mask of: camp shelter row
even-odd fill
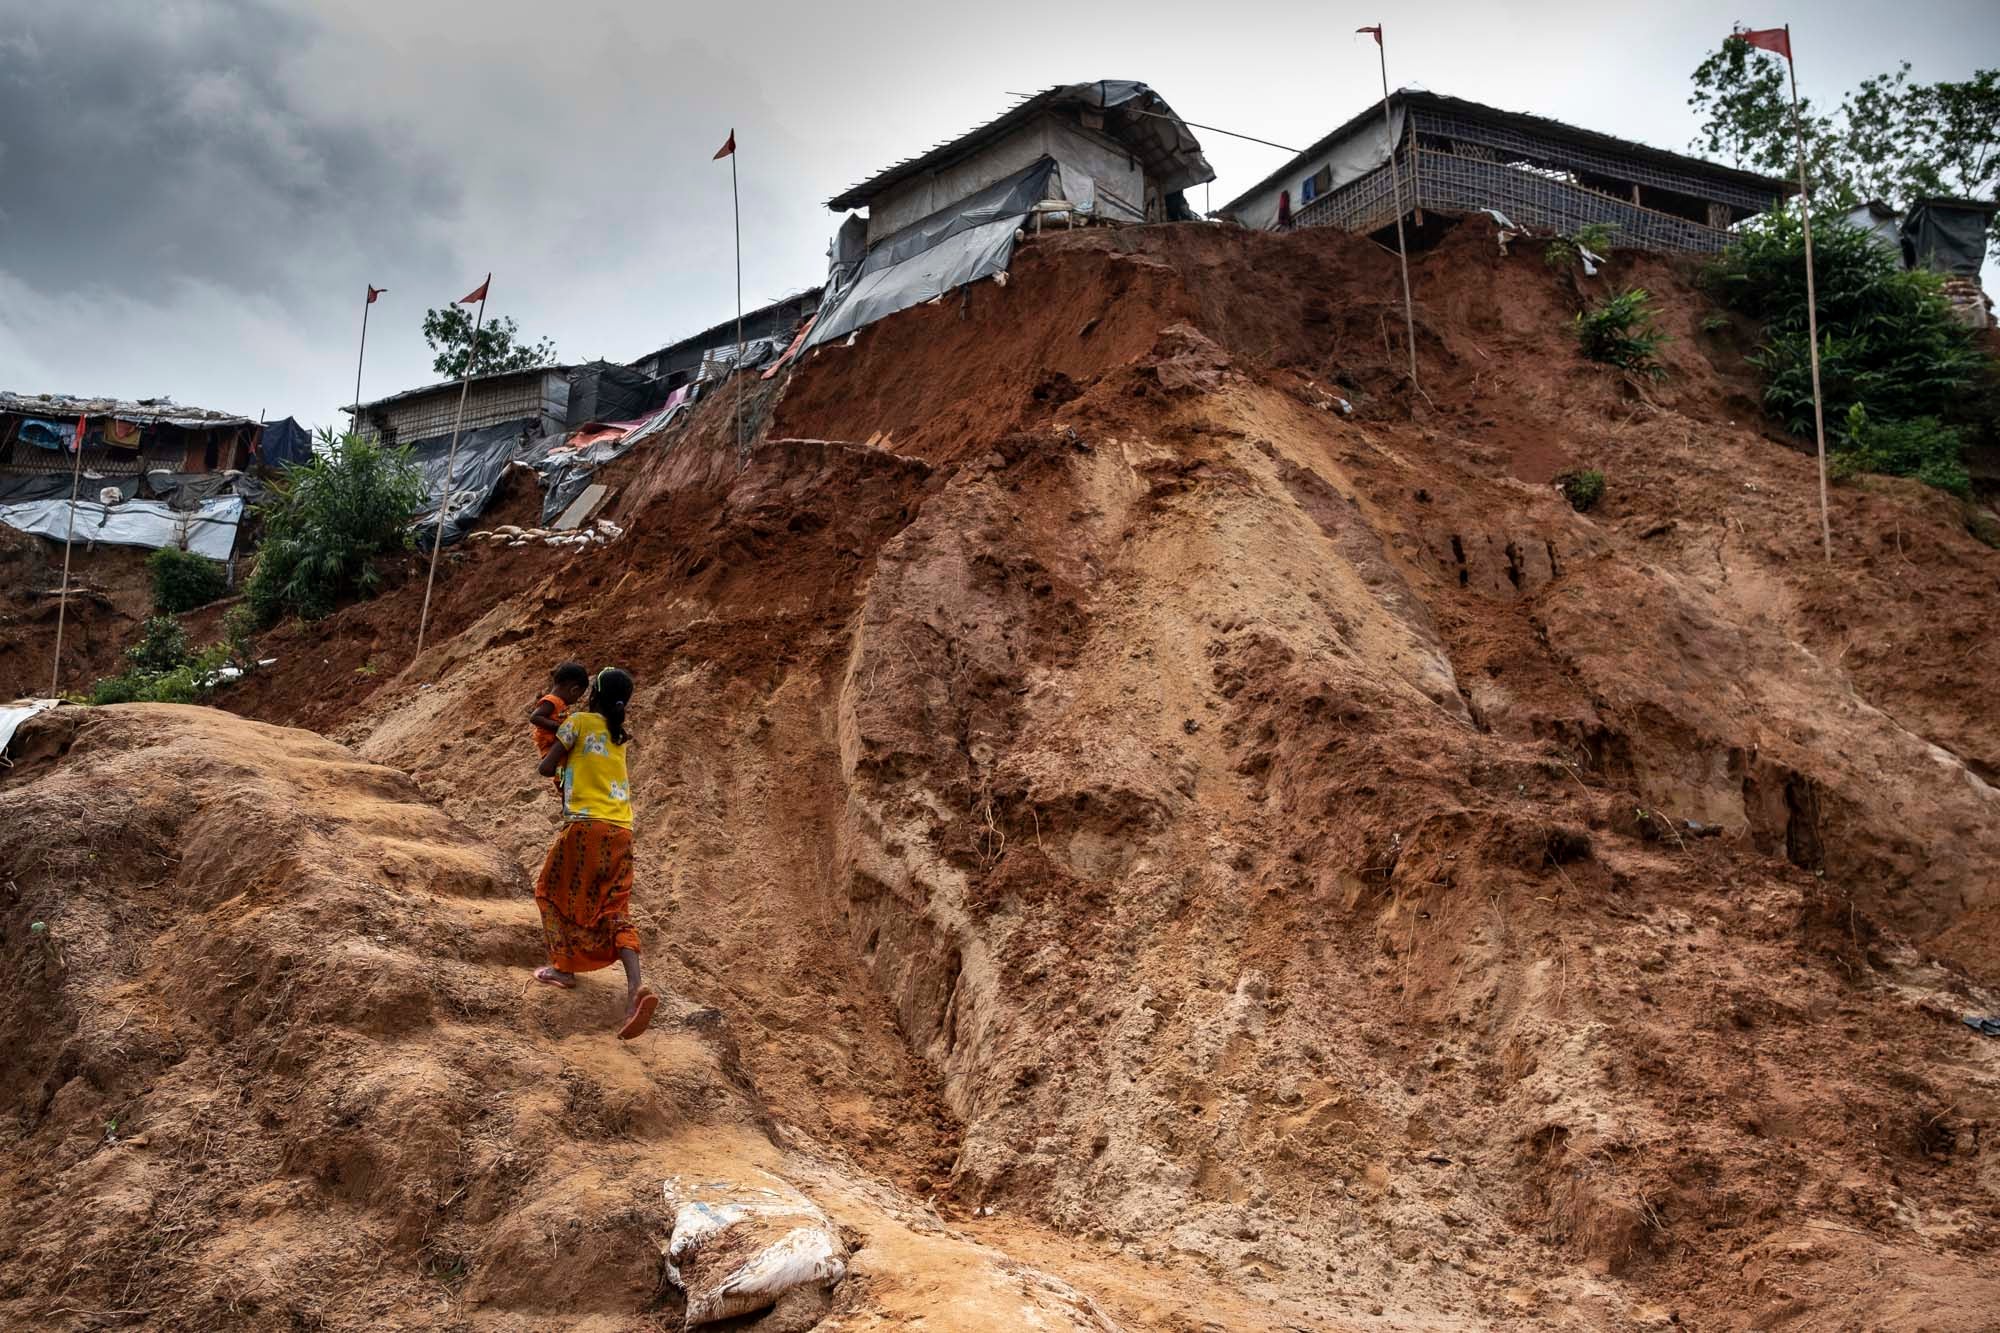
[[[73,532],[81,542],[151,547],[180,546],[220,560],[232,554],[245,502],[262,491],[254,471],[261,466],[286,466],[310,455],[308,434],[291,418],[270,422],[177,404],[165,398],[130,401],[51,394],[0,393],[0,524],[62,541]],[[72,516],[69,502],[73,485],[80,499]]]
[[[830,210],[847,212],[830,244],[824,282],[678,340],[619,367],[556,367],[475,378],[465,421],[478,458],[501,458],[500,439],[547,478],[552,457],[572,475],[658,433],[709,386],[738,368],[763,370],[853,338],[871,323],[985,279],[1004,281],[1017,247],[1048,229],[1199,220],[1188,193],[1215,178],[1195,131],[1151,86],[1133,80],[1057,85],[1023,97],[991,120],[884,168],[827,200]],[[1617,247],[1700,253],[1719,250],[1743,221],[1776,207],[1794,190],[1792,183],[1545,118],[1415,89],[1402,89],[1364,109],[1211,214],[1212,220],[1257,229],[1333,227],[1390,240],[1400,217],[1414,246],[1426,246],[1460,218],[1486,212],[1508,229],[1550,236],[1604,226]],[[363,428],[415,448],[443,494],[442,461],[458,386],[442,383],[363,406]],[[453,480],[471,508],[494,464],[475,460]],[[639,377],[629,397],[594,399],[583,385],[622,375]],[[545,513],[572,493],[552,485]]]

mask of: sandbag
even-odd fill
[[[668,1276],[687,1296],[685,1327],[693,1328],[769,1308],[784,1298],[797,1299],[823,1294],[845,1277],[848,1251],[831,1219],[805,1196],[785,1185],[778,1189],[743,1186],[721,1181],[688,1183],[675,1176],[664,1183],[665,1200],[674,1213],[673,1231],[667,1247]]]

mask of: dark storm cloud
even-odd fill
[[[1281,143],[1310,143],[1377,97],[1377,47],[1351,29],[1374,18],[1295,0],[1220,9],[1204,0],[1156,0],[1137,30],[1127,7],[1023,0],[1000,13],[891,0],[692,6],[625,0],[0,0],[0,388],[175,396],[183,402],[332,423],[354,393],[363,283],[389,289],[370,317],[363,397],[409,388],[434,378],[421,318],[494,274],[494,309],[570,357],[627,359],[731,316],[737,288],[733,167],[740,171],[742,295],[751,307],[821,280],[836,217],[820,203],[849,184],[1006,109],[1009,91],[1098,78],[1143,78],[1185,116]],[[1443,0],[1390,22],[1389,77],[1678,149],[1696,132],[1685,102],[1689,74],[1738,17],[1772,23],[1731,0],[1648,6]],[[1906,57],[1920,78],[1964,77],[2000,40],[1995,0],[1920,0],[1887,29],[1867,0],[1821,0],[1796,35],[1808,95],[1828,98]],[[1258,143],[1200,133],[1220,179],[1194,203],[1220,203],[1286,160]],[[710,156],[733,127],[740,154],[723,163]]]
[[[105,286],[145,299],[170,279],[202,282],[248,294],[283,297],[307,279],[314,266],[367,249],[416,253],[435,246],[426,220],[448,213],[455,199],[448,177],[396,144],[381,127],[303,103],[287,62],[315,38],[311,21],[258,4],[222,0],[23,6],[0,3],[0,262],[17,280],[46,295]],[[394,201],[396,224],[390,229],[355,204],[358,199]]]

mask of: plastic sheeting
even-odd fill
[[[1905,266],[1926,268],[1946,274],[1977,278],[1985,259],[1988,229],[1995,211],[1993,206],[1971,201],[1928,199],[1915,202],[1901,224],[1901,243]]]
[[[1364,120],[1351,134],[1300,155],[1284,171],[1221,211],[1250,229],[1269,230],[1277,226],[1279,193],[1289,190],[1294,200],[1299,202],[1306,179],[1318,177],[1317,198],[1330,194],[1387,163],[1391,145],[1402,141],[1407,109],[1399,102],[1393,102],[1387,130],[1379,115]]]
[[[133,546],[156,549],[175,545],[218,562],[230,558],[245,502],[240,496],[219,496],[201,501],[194,510],[179,510],[155,501],[131,500],[108,506],[93,499],[79,499],[75,504],[74,538],[77,542]],[[0,523],[61,542],[70,531],[70,502],[66,498],[33,500],[0,504]]]
[[[466,432],[459,439],[448,487],[446,473],[451,457],[451,437],[445,436],[419,442],[412,447],[413,459],[423,476],[429,508],[414,521],[422,545],[427,543],[429,530],[438,527],[440,510],[443,514],[442,541],[448,544],[460,539],[484,509],[509,462],[522,452],[535,420],[517,420]]]
[[[957,287],[1005,269],[1011,259],[1016,234],[1045,193],[1058,164],[1046,156],[1023,170],[978,192],[957,205],[926,217],[881,241],[867,254],[853,283],[833,309],[823,311],[804,346],[809,348],[825,344],[896,312],[917,306]]]
[[[310,461],[312,454],[312,435],[293,418],[288,417],[281,420],[266,422],[262,428],[258,454],[265,467],[286,468]]]
[[[54,709],[60,705],[61,700],[48,698],[19,699],[11,705],[0,706],[0,767],[5,765],[5,753],[18,727],[36,714]]]
[[[551,527],[577,497],[589,486],[596,469],[628,452],[641,437],[641,431],[653,426],[660,417],[669,416],[677,409],[666,408],[643,420],[606,424],[575,432],[566,440],[526,461],[537,473],[544,488],[541,525]]]

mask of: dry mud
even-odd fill
[[[1011,275],[885,322],[751,393],[752,442],[738,449],[726,394],[613,472],[623,542],[583,554],[473,546],[447,558],[430,648],[412,661],[415,584],[266,639],[279,664],[203,710],[133,706],[37,718],[1,781],[10,1007],[0,1307],[11,1321],[82,1327],[677,1327],[659,1259],[667,1175],[787,1181],[828,1210],[858,1248],[821,1329],[1989,1328],[2000,1305],[2000,1047],[1957,1019],[2000,1009],[2000,727],[1986,690],[2000,565],[1946,497],[1886,480],[1834,491],[1835,562],[1819,559],[1812,462],[1766,432],[1735,329],[1709,330],[1685,268],[1620,256],[1607,281],[1654,290],[1673,341],[1658,385],[1580,362],[1563,329],[1588,287],[1470,224],[1414,262],[1423,392],[1401,379],[1393,258],[1359,238],[1161,227],[1037,240]],[[526,886],[557,821],[522,716],[550,664],[569,656],[633,670],[639,919],[653,973],[672,993],[655,1036],[621,1047],[609,981],[563,996],[527,983],[538,940]],[[1605,471],[1605,502],[1580,516],[1548,482],[1569,465]]]

